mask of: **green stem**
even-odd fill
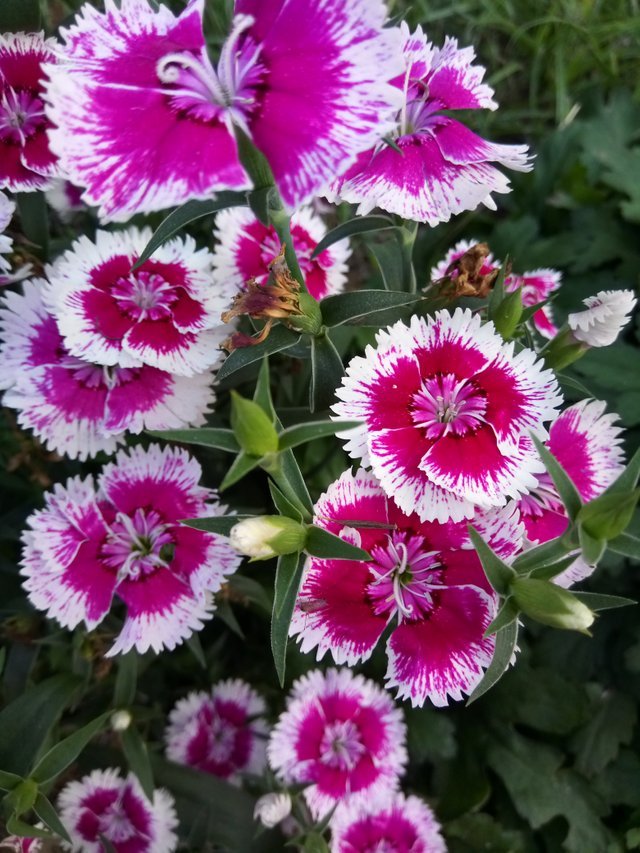
[[[418,223],[411,221],[403,221],[400,230],[401,249],[403,264],[403,290],[412,293],[417,293],[417,283],[414,265],[413,264],[413,251],[418,229]]]

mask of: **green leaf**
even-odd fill
[[[313,525],[309,525],[307,538],[305,546],[305,551],[312,556],[328,559],[339,559],[361,561],[371,561],[371,556],[368,552],[321,528]]]
[[[139,781],[142,788],[149,799],[153,800],[154,784],[153,773],[146,745],[139,732],[132,726],[121,732],[121,741],[128,765],[131,771],[135,774]]]
[[[133,650],[123,655],[119,655],[117,659],[117,669],[116,682],[114,692],[114,707],[117,709],[127,708],[133,704],[135,697],[137,685],[138,657],[136,651]]]
[[[299,522],[303,522],[303,517],[298,507],[288,500],[272,480],[269,480],[269,489],[274,504],[279,513],[284,516],[295,520]]]
[[[499,306],[503,301],[506,295],[504,283],[509,265],[509,256],[506,255],[492,289],[488,304],[488,318],[491,320]]]
[[[26,838],[37,838],[50,839],[51,835],[49,831],[40,829],[23,821],[13,813],[6,822],[6,829],[9,834]]]
[[[149,435],[163,440],[211,447],[229,452],[236,453],[240,452],[240,447],[234,435],[232,430],[219,428],[197,428],[193,429],[150,431],[146,431]]]
[[[532,435],[532,439],[546,469],[554,483],[560,497],[571,520],[575,520],[582,506],[582,502],[579,494],[573,482],[557,460],[546,447],[537,437]]]
[[[228,578],[228,584],[233,593],[235,601],[239,597],[246,600],[240,603],[247,605],[252,603],[270,615],[273,605],[273,600],[262,585],[255,579],[236,573]]]
[[[250,456],[260,458],[267,454],[276,452],[278,448],[278,435],[272,419],[258,403],[243,397],[235,391],[231,391],[231,411],[230,420],[233,431],[242,450]]]
[[[3,0],[0,3],[0,32],[36,32],[42,28],[40,6],[38,0]]]
[[[249,515],[224,515],[221,516],[184,520],[181,523],[193,528],[213,533],[224,536],[229,536],[231,529],[239,522],[252,517]]]
[[[527,574],[534,569],[555,563],[560,559],[565,557],[570,550],[567,546],[563,538],[559,537],[548,541],[527,550],[516,558],[512,565],[513,569],[519,574]]]
[[[325,410],[335,401],[335,390],[341,383],[344,372],[342,360],[330,338],[326,334],[313,336],[311,340],[311,379],[309,395],[310,411],[315,412]]]
[[[469,533],[472,543],[476,550],[488,580],[492,587],[501,595],[507,595],[509,591],[511,581],[516,577],[515,571],[498,556],[484,540],[481,535],[472,525],[468,525]]]
[[[413,307],[426,298],[422,295],[417,295],[399,291],[369,290],[360,290],[326,297],[320,304],[324,324],[330,327],[349,325],[377,327],[392,322],[405,312],[399,310]]]
[[[593,611],[597,611],[634,605],[638,604],[635,600],[619,596],[588,592],[576,591],[572,591],[572,595]]]
[[[223,599],[217,601],[215,613],[216,618],[220,619],[232,632],[242,640],[246,639],[244,634],[228,601]]]
[[[284,325],[277,325],[270,332],[266,339],[260,343],[234,350],[225,360],[216,375],[217,381],[221,382],[238,371],[258,361],[271,354],[285,350],[297,344],[300,340],[301,336],[289,330]]]
[[[7,791],[10,791],[18,785],[22,781],[22,777],[13,773],[0,770],[0,789]]]
[[[39,792],[33,807],[36,814],[40,820],[44,823],[47,828],[71,844],[71,840],[66,829],[62,823],[50,801],[40,792]]]
[[[576,769],[589,778],[601,773],[604,768],[617,757],[620,747],[631,742],[637,718],[635,702],[628,696],[613,690],[607,690],[599,693],[595,712],[584,728],[574,736],[571,745],[576,754]]]
[[[72,699],[81,682],[80,679],[67,675],[58,675],[44,681],[24,693],[0,712],[0,767],[4,770],[23,776],[27,775],[37,758],[53,726]]]
[[[260,406],[269,417],[273,423],[276,423],[277,419],[271,395],[269,361],[268,356],[264,356],[261,365],[258,375],[255,389],[253,397],[253,402]],[[279,423],[275,425],[279,426]]]
[[[304,443],[334,435],[337,432],[355,427],[360,425],[362,421],[357,421],[322,420],[302,423],[287,428],[279,434],[279,449],[292,448]]]
[[[242,451],[234,460],[220,484],[219,491],[221,492],[225,490],[241,480],[250,472],[260,465],[262,457],[250,455]]]
[[[637,485],[640,478],[640,447],[634,454],[632,458],[624,470],[618,477],[603,493],[601,497],[608,496],[615,493],[632,491]]]
[[[332,245],[339,241],[354,235],[394,228],[394,221],[388,217],[377,215],[357,217],[337,226],[328,232],[320,241],[315,248],[311,256],[312,260],[320,254]]]
[[[74,762],[94,736],[104,728],[105,723],[110,716],[110,712],[106,712],[98,717],[58,743],[47,752],[32,771],[31,776],[37,783],[43,784],[54,779],[62,773],[70,764]]]
[[[280,686],[284,686],[284,682],[286,663],[286,651],[290,624],[298,591],[302,577],[305,560],[303,554],[289,554],[279,557],[276,573],[274,601],[271,628],[271,647]]]
[[[263,464],[263,468],[271,475],[279,488],[289,502],[299,509],[302,514],[304,520],[309,520],[313,514],[313,505],[303,476],[292,449],[287,449],[277,454],[276,464],[271,466]]]
[[[515,651],[518,633],[518,624],[517,619],[496,633],[495,649],[493,658],[483,677],[469,697],[467,705],[475,701],[494,686],[500,679],[508,667]]]
[[[607,542],[607,549],[612,551],[617,554],[635,559],[640,560],[640,538],[639,538],[628,533],[624,533]]]
[[[319,833],[313,831],[308,833],[304,841],[302,849],[303,853],[329,853],[329,848],[327,843],[323,836]]]
[[[138,269],[144,262],[148,260],[159,247],[187,225],[199,219],[227,208],[247,205],[246,193],[241,192],[219,192],[215,199],[207,200],[190,200],[169,214],[158,227],[131,271]]]
[[[555,563],[540,566],[532,570],[528,573],[528,577],[543,580],[550,580],[563,572],[575,562],[576,558],[573,554]]]
[[[488,637],[507,627],[518,618],[519,611],[511,599],[507,598],[503,602],[496,616],[484,632],[484,637]]]
[[[606,548],[606,541],[595,538],[589,534],[583,526],[579,524],[578,531],[578,536],[583,559],[589,565],[596,566],[603,554]]]

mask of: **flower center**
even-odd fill
[[[225,719],[218,714],[214,712],[209,723],[207,751],[207,757],[209,761],[218,764],[222,764],[227,762],[231,759],[236,743],[236,728],[229,720]]]
[[[174,541],[168,529],[157,512],[138,508],[132,516],[119,512],[111,525],[109,534],[102,550],[102,557],[107,566],[117,571],[119,581],[125,579],[136,580],[155,571],[159,567],[169,567],[173,555]]]
[[[320,759],[322,763],[330,767],[341,770],[352,770],[366,751],[366,747],[362,744],[359,728],[351,719],[344,721],[335,721],[328,724],[325,729],[320,746]]]
[[[112,294],[121,309],[134,320],[141,320],[146,319],[157,320],[171,316],[171,306],[178,300],[178,294],[174,285],[166,281],[160,274],[141,271],[125,277],[118,278],[112,287]]]
[[[120,796],[117,800],[107,807],[103,815],[99,816],[99,833],[103,835],[115,844],[127,842],[134,837],[138,836],[138,831],[131,820],[126,810],[122,797]]]
[[[27,90],[15,90],[8,86],[3,89],[0,99],[0,142],[24,145],[27,139],[35,134],[40,127],[45,123],[44,105],[41,99]]]
[[[192,118],[201,121],[222,121],[230,125],[235,124],[248,133],[247,119],[256,107],[255,91],[265,74],[265,66],[259,61],[260,47],[249,37],[242,34],[253,24],[253,17],[248,15],[237,15],[233,29],[222,48],[217,68],[214,69],[205,53],[200,56],[187,52],[168,53],[157,64],[157,74],[175,108],[183,111]]]
[[[438,560],[438,551],[427,551],[423,537],[399,532],[394,532],[388,539],[386,545],[374,547],[371,552],[374,561],[369,567],[373,578],[366,589],[376,615],[387,615],[391,618],[397,615],[399,621],[419,619],[430,612],[436,603],[437,591],[442,588],[442,567]]]
[[[412,402],[412,417],[416,425],[425,428],[427,438],[436,439],[449,434],[461,436],[474,431],[484,422],[487,406],[486,397],[475,385],[472,380],[464,379],[460,380],[452,374],[439,374],[425,380],[421,388],[415,395]]]

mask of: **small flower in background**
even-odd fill
[[[42,299],[48,283],[40,279],[24,283],[22,292],[7,293],[0,305],[0,357],[4,366],[0,386],[6,389],[2,404],[18,411],[18,424],[31,430],[50,450],[83,460],[100,452],[113,453],[127,432],[139,433],[145,430],[158,430],[202,425],[215,397],[212,389],[213,375],[210,371],[189,377],[178,376],[147,365],[126,368],[97,365],[72,356],[64,344],[56,321]]]
[[[228,189],[245,189],[250,186],[238,158],[232,127],[241,128],[267,157],[285,203],[293,207],[309,200],[391,127],[392,114],[397,108],[397,91],[386,82],[400,72],[396,31],[384,28],[386,9],[382,0],[352,0],[348,5],[336,0],[263,3],[252,0],[237,1],[231,30],[215,69],[208,58],[202,30],[203,1],[192,0],[177,18],[165,5],[154,10],[143,0],[124,0],[120,8],[110,3],[103,15],[86,3],[71,27],[60,30],[64,43],[59,65],[48,65],[48,115],[55,126],[50,135],[51,145],[60,157],[65,172],[75,184],[87,187],[83,200],[99,206],[105,220],[124,220],[134,213],[157,210]]]
[[[331,834],[331,853],[376,853],[380,851],[391,851],[395,853],[446,853],[446,845],[440,833],[440,826],[432,810],[419,797],[396,794],[356,804],[348,803],[338,809],[330,824]]]
[[[31,265],[26,265],[12,273],[10,262],[2,255],[9,255],[13,250],[13,243],[12,239],[3,233],[9,225],[15,210],[15,203],[8,198],[4,193],[0,191],[0,285],[10,284],[22,280],[31,274],[32,269]]]
[[[347,440],[346,451],[372,468],[385,492],[408,514],[415,512],[422,520],[456,521],[473,516],[476,507],[503,506],[509,497],[516,497],[536,486],[535,475],[544,469],[530,438],[530,430],[543,440],[548,436],[543,423],[554,418],[561,399],[556,378],[528,348],[514,354],[514,343],[505,343],[489,322],[485,324],[469,310],[456,309],[453,315],[444,310],[429,318],[413,317],[409,327],[400,322],[377,333],[377,348],[367,347],[364,357],[354,357],[348,367],[333,410],[338,417],[363,421],[363,425],[337,435]]]
[[[569,314],[568,323],[575,339],[592,347],[600,347],[612,345],[622,329],[628,322],[635,306],[637,301],[632,291],[628,290],[599,291],[595,296],[588,297],[583,302],[587,310],[580,312]]]
[[[589,501],[599,496],[617,477],[623,470],[622,429],[614,425],[618,418],[616,414],[605,414],[605,402],[593,400],[584,400],[565,409],[551,426],[547,447],[570,476],[584,502]],[[537,476],[538,485],[519,500],[519,507],[528,542],[533,545],[561,536],[568,526],[568,516],[550,476],[545,472]],[[594,569],[579,555],[572,565],[553,579],[556,583],[568,587],[590,575]]]
[[[194,692],[178,702],[170,713],[168,726],[165,733],[166,753],[169,759],[239,784],[243,773],[260,774],[264,769],[266,761],[266,737],[268,730],[264,715],[266,711],[264,700],[246,683],[238,679],[219,682],[213,686],[210,693]]]
[[[401,712],[386,693],[373,682],[346,670],[331,669],[324,673],[318,670],[313,671],[294,682],[285,711],[280,717],[272,733],[267,750],[270,767],[285,784],[305,784],[304,797],[314,819],[320,819],[339,803],[365,799],[396,790],[407,760],[405,745],[406,731]]]
[[[206,250],[197,250],[192,237],[176,238],[164,244],[136,270],[131,270],[153,234],[151,230],[130,228],[125,231],[98,231],[94,242],[83,236],[47,270],[49,281],[48,300],[69,352],[79,358],[107,366],[138,367],[145,364],[183,376],[190,376],[215,366],[222,358],[219,346],[226,332],[219,316],[231,301],[233,288],[211,287],[212,255]]]
[[[52,181],[50,188],[45,193],[46,199],[49,204],[55,211],[63,222],[68,223],[72,221],[77,212],[88,209],[81,199],[82,191],[69,181],[61,178]]]
[[[211,618],[214,608],[211,594],[217,592],[227,576],[236,570],[241,560],[224,538],[179,524],[182,519],[222,515],[224,510],[210,490],[197,486],[202,472],[198,463],[183,450],[151,446],[146,450],[140,447],[116,454],[115,461],[104,467],[97,480],[97,491],[92,478],[72,478],[46,495],[46,506],[29,517],[23,539],[25,547],[21,567],[25,588],[33,605],[69,629],[83,622],[89,630],[94,629],[110,611],[114,595],[126,605],[124,625],[106,656],[124,653],[134,648],[141,653],[174,648]]]
[[[278,793],[272,792],[261,796],[257,801],[254,810],[254,820],[259,821],[266,828],[272,828],[276,826],[288,817],[291,813],[292,803],[290,795],[286,792]]]
[[[41,838],[36,838],[20,837],[13,835],[0,840],[0,853],[45,853],[45,841]],[[38,828],[43,827],[39,823]]]
[[[497,609],[497,601],[469,539],[467,523],[421,522],[416,515],[404,515],[384,493],[373,474],[360,470],[354,475],[347,470],[316,503],[314,523],[369,551],[373,559],[369,562],[309,558],[290,629],[292,635],[298,635],[303,653],[317,648],[318,660],[329,650],[336,663],[352,665],[368,659],[383,635],[391,629],[386,646],[388,661],[386,687],[398,687],[398,696],[420,706],[428,700],[440,707],[473,691],[493,657],[495,638],[483,636]],[[516,555],[521,548],[523,529],[513,502],[506,508],[477,514],[471,522],[504,560]]]
[[[58,171],[57,157],[50,150],[46,134],[50,124],[45,115],[42,80],[44,63],[53,68],[56,61],[57,44],[54,39],[45,39],[42,33],[20,33],[0,33],[0,143],[2,150],[0,161],[0,187],[16,192],[27,192],[46,188]]]
[[[254,279],[260,287],[266,284],[269,276],[268,267],[281,250],[280,241],[272,227],[264,226],[249,209],[235,208],[220,212],[216,219],[214,235],[217,241],[213,254],[215,273],[214,282],[233,286],[241,290],[249,279]],[[309,293],[318,300],[341,291],[346,283],[347,261],[350,255],[349,242],[345,240],[337,242],[312,260],[311,255],[316,246],[326,233],[326,228],[322,220],[310,208],[304,208],[293,214],[291,222],[291,234],[293,246]]]
[[[553,269],[546,268],[520,273],[511,273],[505,277],[504,286],[507,293],[522,288],[522,306],[530,307],[548,299],[552,293],[559,289],[562,279],[561,273]],[[477,244],[472,241],[461,239],[431,271],[431,281],[435,281],[448,277],[455,280],[456,270],[450,268]],[[553,313],[550,305],[544,305],[531,318],[532,325],[546,339],[554,338],[558,331],[553,319]],[[502,261],[496,260],[491,253],[487,254],[479,271],[480,275],[486,277],[496,274],[502,265]]]
[[[358,214],[365,214],[378,207],[408,219],[425,222],[432,226],[449,220],[451,216],[475,208],[482,203],[492,209],[496,208],[490,193],[510,192],[509,181],[492,163],[520,171],[531,170],[526,145],[500,145],[482,139],[442,111],[498,108],[491,88],[483,82],[484,68],[472,65],[475,55],[472,48],[459,48],[456,39],[446,38],[443,48],[435,48],[428,40],[419,26],[412,35],[404,21],[400,27],[403,44],[404,72],[390,80],[403,97],[390,145],[380,133],[375,147],[359,155],[355,163],[332,184],[328,199],[359,203]]]
[[[130,773],[123,779],[117,769],[95,770],[80,780],[69,783],[61,792],[58,799],[60,817],[72,840],[72,850],[81,853],[103,853],[102,836],[110,842],[116,853],[171,853],[177,848],[178,839],[174,831],[178,824],[173,798],[165,789],[155,789],[151,802],[145,795],[136,777]]]

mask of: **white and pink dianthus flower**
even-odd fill
[[[583,301],[586,310],[568,315],[568,324],[575,338],[591,347],[601,347],[613,344],[622,329],[628,322],[637,302],[636,298],[631,290],[613,290],[609,291],[601,291]]]
[[[270,767],[285,784],[307,784],[303,794],[314,819],[320,819],[338,804],[365,799],[395,791],[408,759],[405,746],[406,729],[400,709],[396,708],[391,698],[373,682],[347,670],[331,669],[324,673],[316,669],[295,681],[285,709],[272,733],[267,750]]]
[[[378,853],[383,850],[392,853],[446,853],[446,845],[440,831],[440,825],[430,807],[417,797],[397,793],[393,795],[355,804],[348,803],[338,809],[331,821],[331,853]]]
[[[510,192],[509,181],[493,163],[520,171],[528,171],[531,167],[525,145],[506,145],[487,142],[444,111],[484,109],[497,109],[492,90],[483,80],[484,68],[472,65],[475,55],[472,47],[459,48],[456,38],[446,38],[443,48],[434,48],[419,26],[412,35],[404,21],[401,26],[404,70],[390,81],[402,95],[402,103],[391,138],[393,147],[379,134],[376,146],[359,155],[355,163],[332,184],[328,199],[359,203],[358,213],[365,214],[378,207],[408,219],[427,222],[432,225],[449,220],[452,215],[474,209],[481,203],[495,210],[492,194]]]
[[[215,289],[212,285],[212,255],[205,249],[197,250],[192,237],[174,238],[162,246],[136,270],[132,269],[152,235],[152,230],[130,228],[125,231],[98,231],[94,242],[83,236],[47,270],[50,285],[47,297],[67,348],[71,354],[86,361],[107,366],[139,367],[144,364],[183,376],[190,376],[215,366],[223,357],[219,346],[229,332],[220,319],[221,312],[228,308],[235,291],[221,282]]]
[[[241,560],[223,537],[182,525],[180,520],[221,515],[224,511],[212,491],[199,486],[201,466],[183,450],[151,446],[146,450],[140,447],[118,452],[113,463],[106,465],[97,479],[97,490],[92,477],[71,479],[47,493],[45,508],[30,515],[23,537],[24,551],[20,569],[31,604],[70,630],[83,622],[90,631],[99,625],[112,608],[114,596],[125,604],[126,614],[123,627],[106,656],[124,653],[134,648],[141,653],[173,648],[201,628],[214,611],[213,595],[237,568]]]
[[[623,470],[622,429],[614,424],[619,416],[605,413],[605,402],[593,400],[584,400],[565,409],[551,426],[547,447],[572,479],[583,501],[590,501],[602,494]],[[528,541],[531,545],[542,543],[562,535],[568,526],[567,514],[549,474],[545,472],[537,476],[538,485],[518,502]],[[554,580],[557,584],[568,587],[590,575],[594,569],[580,556]]]
[[[314,523],[370,552],[371,562],[309,558],[289,632],[299,637],[303,653],[316,649],[320,660],[328,650],[336,663],[352,665],[368,659],[384,634],[388,633],[386,687],[398,689],[398,696],[419,707],[428,700],[440,707],[473,691],[493,657],[495,638],[483,636],[496,613],[497,601],[470,541],[467,522],[423,522],[415,514],[405,515],[388,499],[373,474],[360,470],[354,475],[347,470],[316,503]],[[520,551],[524,532],[513,502],[508,507],[477,513],[471,522],[491,547],[507,561]]]
[[[559,271],[549,268],[542,268],[522,273],[513,273],[505,277],[504,286],[507,293],[521,288],[522,303],[525,308],[536,305],[548,299],[561,286],[562,276]],[[450,266],[479,241],[463,239],[457,243],[431,271],[431,282],[445,277]],[[554,321],[551,305],[546,304],[534,313],[531,319],[531,324],[543,337],[550,339],[557,335],[558,329]],[[483,276],[488,275],[501,267],[502,263],[489,253],[478,273]],[[456,274],[454,270],[448,274],[454,279]]]
[[[43,64],[55,68],[57,47],[55,39],[45,39],[43,33],[29,33],[20,32],[0,34],[0,187],[16,192],[27,192],[46,188],[59,170],[57,159],[48,146],[47,131],[51,125],[45,114],[45,107],[43,99]]]
[[[217,216],[214,234],[217,241],[213,254],[216,282],[230,283],[237,289],[242,289],[249,279],[255,279],[259,285],[266,285],[269,275],[268,266],[280,252],[281,245],[274,228],[263,225],[250,210],[242,207],[221,211]],[[320,218],[309,208],[302,208],[294,213],[291,220],[291,236],[294,249],[309,293],[318,300],[341,291],[346,283],[347,263],[350,253],[348,240],[339,241],[312,259],[313,250],[326,233],[326,227]]]
[[[22,293],[7,293],[0,307],[0,358],[4,367],[0,387],[6,388],[2,404],[17,410],[20,427],[31,429],[49,450],[83,460],[100,452],[113,453],[127,432],[132,433],[202,425],[215,397],[212,389],[213,373],[206,372],[189,377],[178,376],[147,365],[135,367],[107,367],[82,360],[70,354],[64,343],[56,322],[42,299],[47,283],[41,279],[24,282]]]
[[[400,71],[397,32],[384,26],[387,11],[382,0],[273,0],[237,0],[230,34],[224,44],[216,68],[209,59],[202,29],[203,0],[191,0],[178,17],[162,4],[155,10],[144,0],[123,0],[121,5],[107,0],[104,14],[85,3],[73,25],[60,31],[65,43],[59,65],[48,66],[48,116],[55,126],[50,135],[52,148],[59,155],[66,174],[75,183],[87,188],[83,200],[99,206],[105,220],[124,220],[134,213],[163,209],[225,189],[247,189],[250,184],[238,158],[233,126],[240,128],[266,156],[286,205],[295,206],[309,200],[391,127],[399,93],[387,81]]]
[[[217,776],[238,784],[243,773],[260,774],[266,765],[266,738],[268,729],[265,720],[266,706],[262,697],[245,682],[237,678],[218,682],[209,692],[194,692],[178,702],[171,712],[165,738],[167,757],[171,760]]]
[[[509,497],[516,498],[536,485],[535,475],[544,469],[528,433],[547,439],[544,422],[554,418],[561,399],[555,375],[527,348],[515,354],[513,342],[505,343],[490,323],[482,324],[480,317],[458,307],[452,316],[446,309],[429,318],[413,317],[409,327],[400,322],[377,334],[377,348],[367,347],[364,357],[354,357],[336,394],[341,401],[332,407],[338,417],[363,421],[361,426],[340,434],[350,455],[372,468],[385,492],[408,514],[415,512],[423,520],[456,521],[473,516],[476,506],[486,508],[504,505]]]
[[[79,780],[70,782],[60,793],[58,800],[61,820],[71,837],[73,851],[79,853],[102,853],[104,849],[101,836],[108,840],[116,853],[173,853],[179,841],[175,832],[178,822],[172,796],[165,789],[156,789],[151,800],[144,793],[136,777],[131,772],[123,779],[117,769],[108,768],[104,770],[96,770]]]

